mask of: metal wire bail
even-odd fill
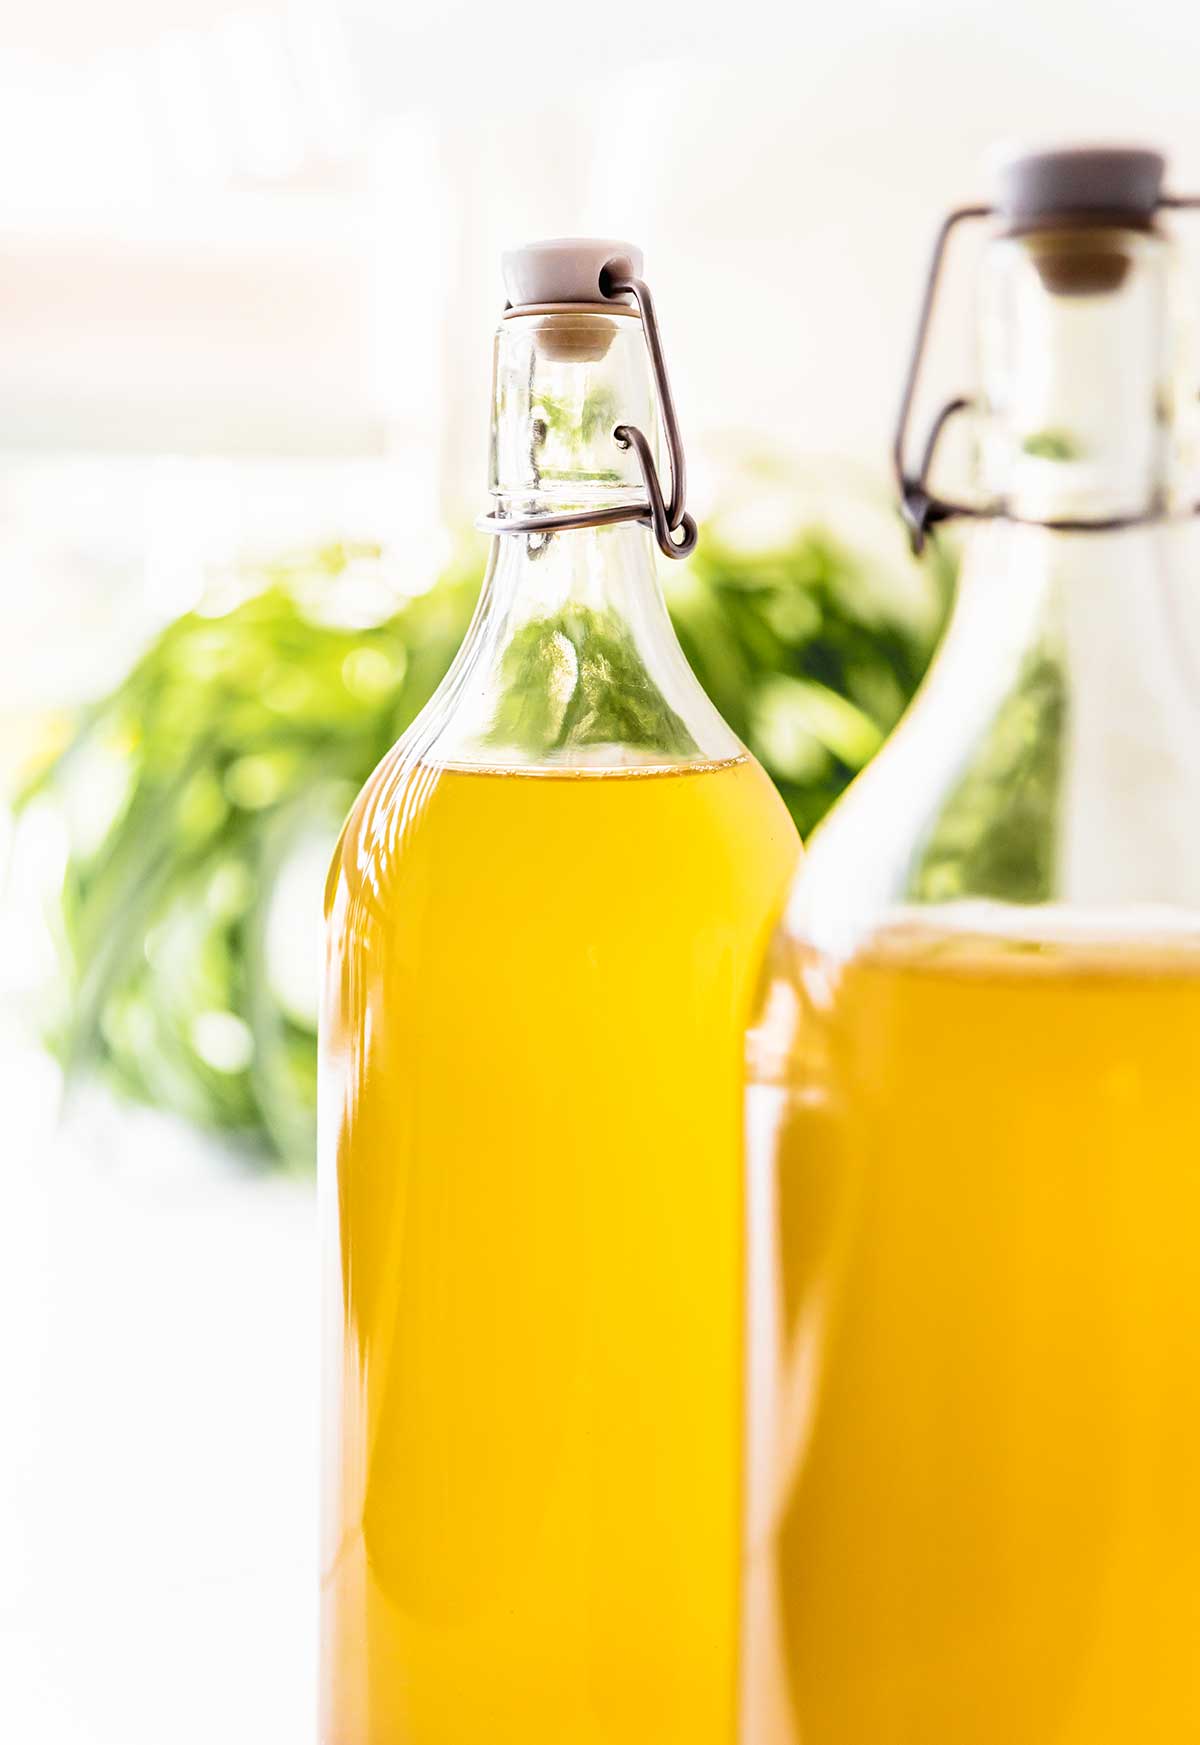
[[[599,291],[606,300],[615,302],[629,294],[635,299],[649,351],[670,468],[670,495],[665,498],[648,437],[635,425],[621,424],[613,429],[613,438],[618,448],[635,450],[646,491],[646,502],[572,511],[544,512],[521,516],[484,515],[476,524],[489,534],[551,533],[634,521],[650,527],[663,554],[672,559],[686,558],[695,548],[699,534],[695,520],[685,509],[686,460],[652,295],[644,279],[617,274],[613,269],[623,263],[613,259],[600,273]]]

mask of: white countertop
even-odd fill
[[[0,1733],[25,1745],[303,1745],[314,1739],[317,1374],[318,1333],[315,1198],[311,1182],[252,1175],[175,1125],[93,1095],[60,1119],[56,1068],[43,1055],[0,1035],[0,1099],[7,1110],[0,1145],[0,1361],[4,1402],[0,1457]]]

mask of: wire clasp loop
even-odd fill
[[[925,353],[942,266],[952,235],[959,225],[991,216],[994,210],[990,205],[969,205],[952,210],[939,227],[923,289],[914,341],[907,369],[893,439],[893,469],[900,496],[900,508],[915,556],[921,553],[930,529],[950,517],[976,515],[982,512],[975,507],[938,498],[928,488],[928,478],[940,436],[950,418],[971,405],[969,399],[959,396],[947,402],[937,415],[924,444],[921,459],[915,472],[910,472],[906,461],[913,407]]]

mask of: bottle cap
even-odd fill
[[[997,211],[1013,230],[1038,229],[1066,221],[1100,219],[1142,227],[1149,226],[1161,196],[1165,162],[1161,153],[1144,147],[1073,146],[1040,150],[1020,150],[1006,154],[997,162]]]
[[[630,302],[630,298],[606,299],[600,282],[603,269],[615,263],[622,276],[641,278],[644,262],[640,249],[627,242],[611,239],[565,239],[532,242],[505,253],[502,262],[504,283],[508,300],[514,309],[534,305],[582,303],[593,304],[614,301]]]

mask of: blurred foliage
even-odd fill
[[[314,1149],[316,924],[325,869],[339,822],[366,776],[436,688],[468,624],[483,566],[475,550],[427,592],[396,602],[375,549],[337,547],[242,577],[239,599],[183,616],[158,639],[115,692],[81,716],[64,751],[30,784],[21,804],[58,806],[66,817],[71,844],[56,921],[67,972],[53,1036],[70,1072],[97,1067],[124,1092],[240,1140],[261,1156],[306,1165]],[[688,658],[724,716],[771,772],[803,832],[810,829],[891,728],[923,673],[947,605],[952,577],[943,556],[918,573],[888,520],[886,562],[829,531],[806,525],[750,549],[717,519],[692,561],[667,578],[672,612]],[[557,727],[559,734],[588,736],[586,695]],[[508,659],[540,658],[545,639],[531,650],[514,643]]]
[[[697,751],[692,735],[649,676],[627,625],[617,612],[574,608],[530,621],[517,632],[501,657],[501,694],[488,737],[497,746],[515,746],[542,758],[567,749],[614,743],[656,748],[666,758],[686,758]]]
[[[1021,443],[1022,452],[1033,457],[1058,461],[1071,461],[1079,458],[1080,448],[1078,441],[1071,433],[1052,429],[1030,433]]]
[[[739,552],[716,535],[704,539],[690,565],[689,585],[671,594],[672,617],[689,662],[724,718],[770,772],[805,837],[852,778],[867,763],[900,716],[925,671],[950,598],[954,572],[943,548],[931,546],[928,564],[937,609],[907,616],[875,581],[868,561],[825,530],[810,526],[776,551]]]
[[[1047,648],[1039,648],[1028,656],[1018,678],[935,825],[914,874],[908,894],[913,902],[946,903],[967,895],[1019,903],[1047,902],[1054,891],[1056,829],[1066,718],[1065,686],[1060,658]]]

